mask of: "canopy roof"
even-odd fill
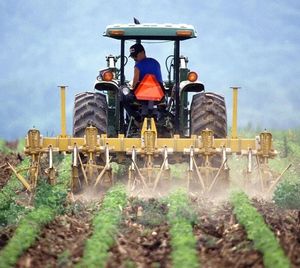
[[[162,40],[183,40],[193,38],[197,36],[195,29],[192,25],[184,24],[166,24],[146,23],[141,24],[116,24],[107,26],[104,35],[111,38],[120,39],[139,39]]]

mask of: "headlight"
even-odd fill
[[[130,91],[131,90],[127,87],[123,87],[122,90],[122,92],[124,95],[128,95]]]
[[[198,76],[196,72],[191,71],[191,72],[188,73],[187,79],[191,82],[195,82],[198,78]]]
[[[109,70],[108,70],[102,73],[102,79],[105,81],[111,81],[113,78],[113,73]]]

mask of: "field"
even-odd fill
[[[23,142],[10,142],[0,141],[0,225],[0,267],[162,267],[300,267],[300,130],[274,131],[275,146],[280,155],[270,163],[274,169],[280,172],[291,163],[292,167],[286,172],[270,199],[252,193],[252,189],[244,190],[237,188],[237,181],[243,181],[242,173],[232,171],[233,176],[230,191],[225,195],[214,197],[202,196],[192,193],[187,193],[185,189],[176,189],[167,195],[144,197],[128,192],[122,183],[118,183],[111,188],[98,193],[90,192],[74,195],[69,192],[70,168],[70,156],[58,155],[54,158],[58,176],[58,183],[54,186],[47,185],[41,174],[35,195],[31,196],[25,191],[15,176],[7,166],[7,162],[20,169],[28,166],[29,160],[22,152]],[[252,129],[245,129],[241,135],[252,135]]]

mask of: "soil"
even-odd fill
[[[199,256],[199,261],[202,265],[202,267],[210,268],[221,267],[264,267],[263,264],[262,254],[254,249],[252,241],[247,239],[247,235],[243,227],[239,224],[237,222],[232,212],[232,208],[229,204],[225,203],[218,205],[205,201],[201,200],[197,202],[198,214],[197,223],[194,227],[194,233],[197,239],[197,248]]]
[[[39,267],[74,267],[75,264],[79,262],[83,254],[85,240],[91,235],[92,231],[91,221],[92,215],[91,210],[85,208],[83,204],[76,200],[78,206],[80,207],[80,211],[74,214],[74,210],[64,215],[57,216],[54,221],[44,227],[35,244],[35,245],[29,248],[18,261],[16,267],[22,268]],[[76,206],[74,206],[74,207],[76,211]]]
[[[15,141],[7,141],[6,144],[7,147],[12,150],[16,150],[18,146],[19,141],[17,140],[13,140]]]
[[[110,257],[106,267],[112,268],[123,267],[130,267],[130,264],[134,263],[138,268],[157,267],[167,268],[172,267],[170,254],[171,252],[170,242],[169,227],[166,221],[166,215],[167,211],[166,206],[158,203],[156,199],[151,199],[148,201],[139,203],[133,201],[139,201],[136,199],[131,201],[130,204],[126,209],[125,214],[126,215],[117,238],[117,243],[110,251]]]
[[[13,235],[15,231],[16,227],[15,225],[9,225],[11,226],[1,227],[0,230],[0,250],[6,245]]]
[[[10,168],[8,167],[7,163],[9,163],[13,166],[15,167],[21,162],[22,158],[20,154],[14,153],[7,153],[9,154],[0,153],[0,189],[4,188],[3,187],[7,182],[12,174],[12,172]]]
[[[253,203],[257,209],[262,215],[264,217],[265,221],[278,239],[286,255],[290,260],[292,264],[292,267],[300,267],[300,211],[296,210],[285,210],[281,209],[272,203],[264,200],[260,200],[254,199]]]
[[[144,268],[153,267],[172,267],[171,258],[172,249],[170,242],[169,226],[167,222],[167,206],[152,198],[145,200],[135,197],[131,197],[125,209],[121,225],[116,238],[116,244],[110,249],[107,268],[132,267]],[[244,229],[237,221],[233,213],[231,205],[225,201],[213,201],[192,197],[193,208],[197,211],[196,216],[193,220],[193,228],[197,243],[196,248],[201,266],[206,268],[225,267],[253,267],[257,268],[264,267],[262,254],[255,249],[252,241],[248,240]],[[79,261],[83,254],[85,240],[92,234],[91,218],[93,213],[89,206],[85,206],[92,200],[83,200],[76,198],[70,211],[63,215],[56,217],[54,221],[44,227],[35,244],[21,256],[16,266],[24,268],[33,267],[74,267]],[[253,199],[253,204],[263,216],[266,222],[274,233],[291,262],[293,267],[300,267],[300,219],[299,211],[293,210],[281,210],[274,203],[263,200]],[[14,227],[9,227],[2,230],[0,234],[0,241],[7,243],[14,231]]]

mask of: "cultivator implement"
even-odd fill
[[[100,187],[104,185],[112,185],[114,182],[111,162],[123,163],[129,160],[128,177],[128,186],[131,190],[138,186],[148,190],[157,191],[162,178],[171,179],[170,170],[170,164],[187,162],[186,179],[186,186],[191,189],[191,184],[196,185],[200,191],[208,193],[214,190],[223,176],[228,179],[228,156],[232,154],[242,155],[247,158],[246,172],[250,177],[255,168],[259,174],[262,191],[270,190],[270,180],[274,181],[274,177],[268,165],[268,161],[276,156],[277,152],[273,149],[272,140],[272,134],[265,131],[261,133],[255,139],[242,139],[237,137],[236,128],[236,119],[233,123],[233,129],[231,137],[223,138],[215,138],[212,130],[206,129],[195,135],[185,138],[175,135],[171,138],[158,138],[154,118],[145,118],[141,132],[140,138],[127,138],[121,134],[116,137],[108,137],[104,134],[100,135],[95,127],[91,126],[86,128],[84,137],[71,137],[66,135],[65,112],[62,108],[62,134],[56,137],[43,137],[37,129],[29,129],[26,141],[25,154],[31,157],[31,164],[28,170],[28,181],[20,175],[18,171],[12,169],[28,191],[33,191],[37,184],[37,180],[41,171],[41,156],[48,155],[48,166],[45,171],[51,184],[56,184],[55,169],[53,162],[53,154],[58,152],[72,154],[72,174],[71,185],[73,190],[86,186]],[[64,101],[65,87],[61,87],[62,107],[65,107]],[[237,111],[235,107],[233,111],[234,117]],[[236,87],[233,94],[237,94]],[[281,178],[276,178],[277,183]]]

